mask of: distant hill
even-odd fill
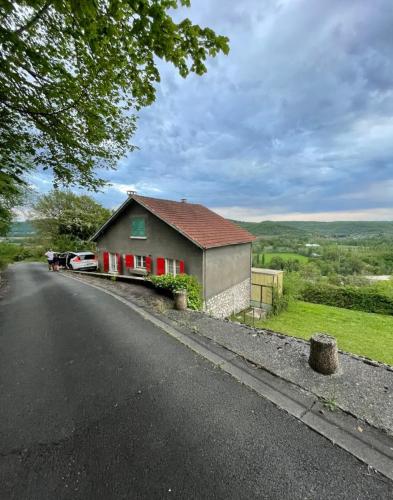
[[[10,231],[7,236],[10,237],[26,237],[33,236],[36,232],[34,227],[31,221],[20,221],[18,222],[14,222],[11,227]]]
[[[393,221],[349,221],[327,222],[303,221],[275,221],[251,222],[233,221],[237,224],[246,229],[256,236],[276,236],[291,235],[299,237],[315,236],[318,237],[330,237],[343,238],[347,237],[360,238],[380,236],[393,236]]]
[[[301,228],[293,227],[285,222],[265,221],[256,223],[254,222],[233,221],[233,222],[247,230],[256,236],[273,236],[288,235],[288,234],[299,237],[306,236],[309,234]]]
[[[393,235],[393,221],[340,221],[332,222],[296,221],[286,222],[287,225],[301,229],[306,232],[316,234],[323,236],[346,237],[349,236],[354,237],[358,236],[360,237],[381,236],[379,235],[389,236]]]

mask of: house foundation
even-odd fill
[[[237,284],[210,298],[205,302],[204,309],[210,315],[217,318],[225,318],[230,316],[231,314],[239,312],[250,307],[251,285],[251,281],[249,278]]]

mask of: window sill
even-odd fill
[[[146,270],[147,269],[137,268],[128,268],[128,273],[132,275],[132,274],[136,275],[145,276],[148,274]]]
[[[144,236],[145,237],[140,236],[142,237],[136,236],[130,236],[130,239],[139,239],[144,240],[148,238]]]

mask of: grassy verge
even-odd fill
[[[269,329],[292,336],[303,338],[308,340],[313,332],[322,332],[331,334],[337,338],[339,349],[368,357],[388,364],[393,365],[393,317],[389,316],[348,310],[340,308],[308,303],[299,301],[293,301],[287,310],[276,317],[256,322],[255,326]]]

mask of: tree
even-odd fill
[[[75,240],[85,241],[111,216],[111,211],[103,207],[89,196],[83,195],[77,195],[69,191],[52,190],[50,193],[41,196],[33,206],[36,216],[34,223],[40,235],[49,239],[54,243],[60,238],[65,237],[69,237],[70,241]]]
[[[271,269],[280,270],[284,270],[285,266],[285,262],[283,258],[279,256],[276,256],[272,257],[268,266]]]
[[[8,177],[8,184],[20,185],[27,169],[45,168],[53,171],[55,185],[79,185],[95,190],[104,184],[95,174],[96,167],[114,168],[118,159],[133,148],[130,139],[135,129],[135,112],[155,101],[155,84],[161,80],[156,62],[158,58],[171,62],[184,78],[191,72],[201,75],[206,71],[205,60],[221,52],[228,53],[228,38],[216,34],[213,30],[195,25],[188,18],[176,23],[168,12],[181,6],[190,6],[189,0],[3,0],[0,3],[0,171],[3,177]]]
[[[0,172],[0,236],[6,235],[10,227],[12,219],[12,214],[11,210],[13,206],[15,201],[19,198],[20,192],[9,177],[5,175]]]

